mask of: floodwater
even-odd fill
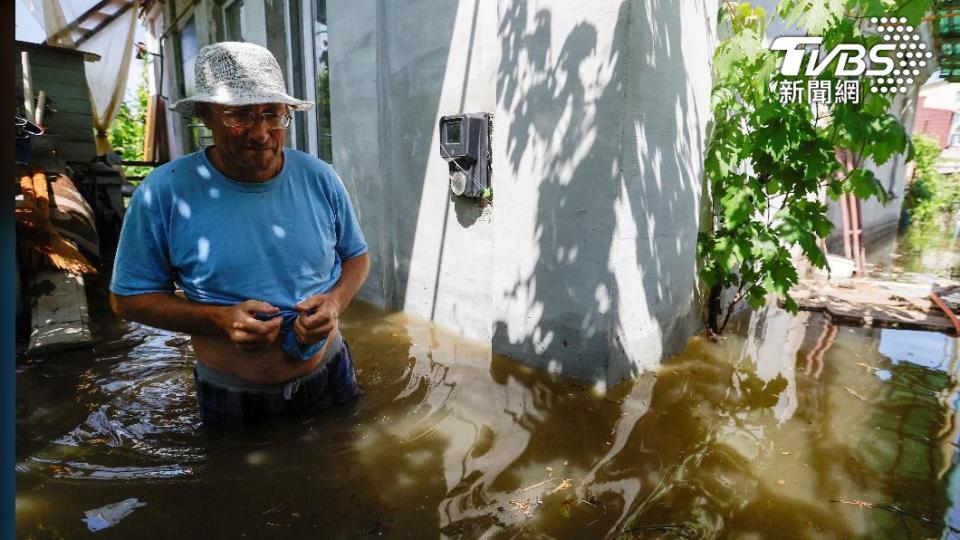
[[[20,362],[17,378],[17,531],[20,538],[78,537],[95,536],[122,538],[182,537],[187,538],[481,538],[960,538],[960,353],[953,338],[931,333],[835,327],[818,315],[791,316],[774,308],[741,315],[719,344],[697,337],[656,372],[601,393],[588,386],[489,355],[489,350],[419,320],[355,303],[343,322],[366,394],[356,403],[309,418],[223,432],[209,432],[200,427],[193,386],[191,348],[182,336],[116,320],[94,302],[100,340],[95,351]]]

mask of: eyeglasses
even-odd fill
[[[287,113],[278,113],[270,111],[264,112],[259,114],[251,111],[232,111],[220,112],[214,111],[220,116],[223,123],[226,127],[247,129],[253,126],[257,119],[262,119],[268,129],[284,129],[288,127],[291,121],[291,115]]]

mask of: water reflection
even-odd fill
[[[188,344],[179,336],[125,324],[102,314],[97,354],[65,356],[22,365],[18,378],[18,535],[84,535],[83,512],[133,497],[147,504],[109,529],[119,536],[152,535],[162,530],[188,536],[214,531],[222,537],[482,537],[486,536],[603,537],[951,537],[958,522],[958,354],[953,340],[937,334],[837,328],[816,315],[791,316],[773,308],[743,315],[719,344],[697,338],[658,371],[600,394],[587,386],[491,356],[489,348],[457,338],[427,323],[357,305],[344,325],[366,394],[358,403],[310,418],[231,432],[207,432],[198,426]]]

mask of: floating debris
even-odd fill
[[[848,393],[862,401],[867,401],[867,398],[849,387],[844,387],[844,388]]]
[[[552,490],[551,493],[552,494],[568,489],[573,486],[572,480],[564,478],[560,485],[559,485]]]
[[[134,509],[147,505],[136,498],[130,498],[123,501],[111,504],[95,509],[85,511],[85,517],[83,519],[90,531],[95,532],[111,527],[132,513]]]
[[[551,477],[543,481],[536,484],[519,489],[518,492],[522,492],[542,486],[551,482],[562,480],[559,478],[555,478],[551,476]]]
[[[684,538],[690,539],[699,537],[697,531],[693,526],[685,523],[679,524],[654,525],[646,526],[637,526],[629,528],[623,531],[623,534],[634,532],[658,532],[668,534],[672,534]]]
[[[528,516],[531,515],[530,511],[531,501],[530,499],[522,500],[514,500],[512,499],[507,502],[512,506],[519,512],[524,514]]]
[[[850,500],[836,499],[830,499],[830,502],[852,505],[857,506],[863,509],[878,509],[887,511],[902,516],[911,518],[930,526],[938,528],[946,528],[953,534],[960,534],[960,528],[949,525],[951,524],[932,520],[924,516],[919,516],[908,512],[902,509],[899,505],[887,503],[876,503],[855,499]]]
[[[790,292],[801,310],[824,312],[833,324],[935,331],[953,334],[957,329],[951,317],[945,316],[945,311],[938,307],[937,300],[931,301],[931,295],[954,290],[955,282],[914,284],[857,278],[849,280],[803,280]],[[782,299],[777,302],[783,306]]]

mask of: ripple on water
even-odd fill
[[[878,330],[832,330],[816,317],[791,318],[774,309],[748,314],[720,344],[697,338],[656,372],[597,394],[587,385],[520,366],[426,323],[357,305],[344,325],[366,394],[357,403],[302,419],[212,435],[198,426],[189,346],[171,334],[144,335],[130,350],[111,349],[105,356],[67,366],[44,362],[17,376],[23,409],[44,411],[23,417],[23,437],[18,489],[37,505],[56,500],[45,513],[74,523],[86,508],[119,500],[113,489],[149,502],[149,511],[131,514],[122,525],[148,536],[157,516],[165,516],[167,527],[188,527],[201,520],[227,536],[314,536],[347,537],[368,531],[415,537],[457,536],[642,537],[800,537],[813,532],[828,537],[934,536],[960,507],[947,485],[960,485],[956,464],[958,433],[947,420],[958,404],[957,353],[929,340],[909,347],[906,356],[891,352]],[[830,500],[896,502],[912,515],[925,516],[929,523]],[[186,505],[176,484],[191,481],[190,500]],[[21,527],[33,532],[38,518],[31,514]],[[88,501],[89,493],[101,493],[103,501]]]
[[[76,378],[76,412],[87,411],[81,422],[51,439],[49,444],[35,452],[28,460],[31,472],[49,477],[76,480],[172,479],[191,475],[196,465],[204,460],[205,452],[198,438],[200,424],[196,406],[190,358],[170,353],[183,342],[162,335],[158,338],[119,339],[135,345],[129,350],[117,354],[118,348],[107,347],[110,353],[88,365]]]

